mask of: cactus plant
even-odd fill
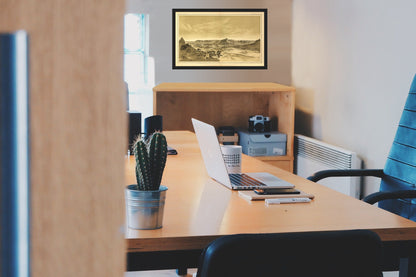
[[[165,136],[159,132],[155,132],[147,141],[143,141],[139,137],[134,144],[133,149],[136,161],[136,168],[137,190],[158,190],[160,185],[167,158],[167,144]]]

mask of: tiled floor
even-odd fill
[[[176,277],[180,276],[176,274],[176,270],[158,270],[156,271],[144,271],[126,272],[124,276],[125,277]],[[186,275],[179,275],[182,276],[191,277],[196,276],[196,269],[188,269],[188,274]]]
[[[383,272],[383,277],[397,277],[399,276],[399,272]]]
[[[124,276],[125,277],[178,277],[175,270],[161,270],[157,271],[144,271],[138,272],[140,271],[132,272],[126,272]],[[183,275],[181,276],[191,277],[196,276],[196,269],[189,269],[187,275]],[[384,272],[383,276],[386,277],[394,277],[398,276],[398,272]]]

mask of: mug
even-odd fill
[[[227,172],[230,174],[241,173],[241,165],[242,147],[239,145],[221,145],[222,157],[223,155],[224,162],[227,168]]]

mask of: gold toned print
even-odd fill
[[[176,65],[209,66],[262,66],[264,58],[264,20],[263,13],[258,12],[248,13],[237,12],[217,13],[201,13],[184,12],[176,14]]]

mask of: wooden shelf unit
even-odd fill
[[[218,127],[223,126],[232,126],[238,129],[248,129],[248,116],[253,115],[259,115],[270,116],[272,123],[272,129],[287,134],[287,156],[273,156],[259,157],[257,158],[286,170],[293,172],[293,149],[295,102],[295,88],[274,83],[162,83],[153,88],[153,113],[163,116],[163,130],[193,130],[191,119],[193,117]]]

